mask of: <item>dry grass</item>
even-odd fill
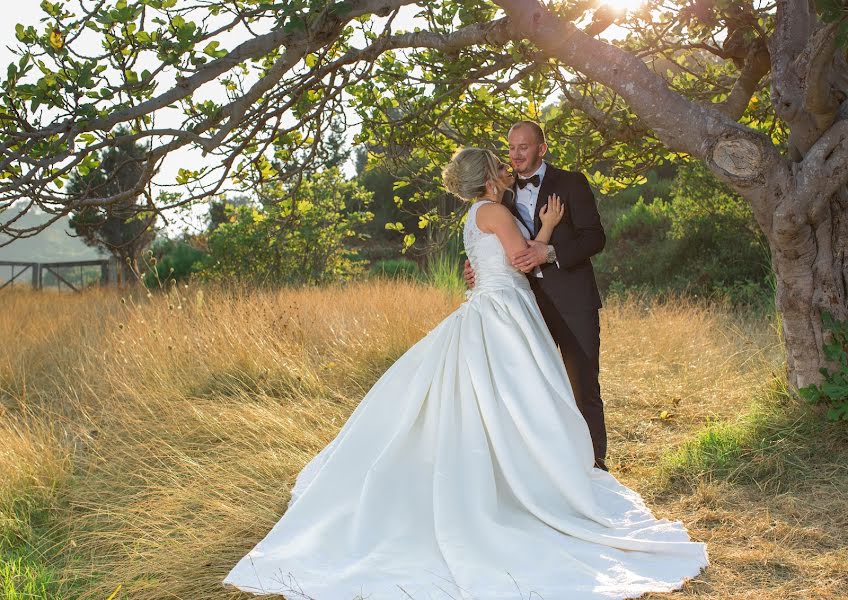
[[[0,347],[0,537],[38,550],[43,556],[33,562],[59,571],[66,585],[58,596],[105,599],[121,586],[114,598],[237,598],[218,585],[229,569],[279,519],[296,473],[331,438],[364,393],[391,362],[457,305],[461,299],[415,284],[376,282],[340,288],[271,291],[177,290],[168,295],[124,301],[115,294],[96,292],[60,297],[22,292],[0,293],[0,340],[15,340]],[[602,381],[610,428],[611,468],[622,480],[644,494],[659,515],[684,520],[696,538],[709,542],[713,566],[681,594],[700,598],[840,598],[847,588],[846,441],[839,432],[808,417],[774,391],[782,363],[779,341],[770,323],[682,300],[661,304],[621,298],[609,302],[602,314]],[[712,458],[713,437],[730,446],[719,462]]]

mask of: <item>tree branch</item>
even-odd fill
[[[754,44],[746,56],[744,65],[727,98],[724,102],[715,105],[717,109],[721,111],[732,119],[737,121],[742,117],[758,87],[761,80],[768,73],[771,66],[771,61],[767,46],[763,42]]]
[[[800,161],[817,137],[806,133],[815,126],[810,115],[804,108],[803,85],[795,62],[804,51],[812,28],[813,16],[811,12],[811,4],[809,0],[776,0],[776,11],[775,28],[769,43],[770,54],[772,62],[771,73],[772,100],[775,112],[790,128],[789,150],[790,158],[794,161]]]
[[[583,112],[595,125],[606,140],[627,143],[649,135],[649,130],[642,124],[637,122],[631,125],[618,121],[607,112],[600,109],[586,96],[572,93],[568,90],[566,85],[561,85],[561,90],[564,96],[563,107],[572,108]]]
[[[592,22],[588,25],[584,31],[588,36],[593,37],[600,35],[616,22],[616,20],[624,14],[622,11],[617,11],[608,5],[603,4],[593,14]]]
[[[59,217],[86,206],[109,205],[141,194],[149,184],[162,158],[180,147],[193,143],[208,152],[223,143],[230,132],[242,126],[248,111],[263,94],[280,84],[284,76],[309,52],[336,42],[345,24],[358,17],[368,14],[386,14],[416,0],[352,0],[347,3],[349,10],[342,15],[327,6],[311,14],[308,26],[290,32],[280,27],[244,42],[222,57],[205,64],[186,77],[177,77],[175,85],[163,93],[134,105],[111,111],[100,110],[101,117],[87,120],[72,116],[42,128],[31,126],[20,118],[15,124],[15,111],[8,116],[0,150],[0,171],[6,174],[0,186],[0,209],[11,206],[20,199],[29,198],[46,211]],[[107,132],[124,122],[135,122],[140,130],[132,135],[137,139],[170,136],[170,140],[151,146],[142,177],[132,189],[104,198],[72,198],[52,187],[56,178],[70,173],[89,155],[117,143],[116,139],[107,137],[99,143],[80,148],[75,147],[76,139],[83,132]],[[164,108],[190,99],[195,91],[246,61],[261,59],[281,48],[285,50],[260,80],[238,98],[211,115],[198,111],[189,116],[182,128],[143,130],[141,122]],[[0,230],[13,238],[36,232],[15,227],[17,218],[0,220]],[[478,32],[477,42],[493,31],[481,25],[459,34],[472,37]],[[32,148],[49,143],[56,151],[36,153],[33,159]],[[162,70],[155,69],[153,74],[138,85],[152,85],[154,76]],[[507,30],[503,27],[494,26],[495,38]],[[212,137],[201,137],[211,131]]]
[[[826,129],[833,121],[838,105],[831,92],[831,69],[836,48],[835,39],[837,23],[831,23],[819,29],[808,45],[802,56],[808,55],[806,71],[804,101],[804,109],[812,115],[819,129]]]
[[[715,108],[690,101],[670,89],[664,80],[633,55],[608,43],[589,37],[572,23],[566,22],[552,14],[536,0],[496,0],[523,35],[534,41],[543,51],[617,92],[640,118],[667,147],[704,159],[711,148],[711,142],[722,136],[740,135],[749,139],[761,136],[755,132],[743,127]],[[764,138],[760,144],[762,152],[767,152],[776,160],[780,160],[777,150]]]
[[[836,121],[810,149],[799,166],[796,177],[799,208],[803,213],[814,214],[823,208],[837,191],[848,184],[848,119]]]

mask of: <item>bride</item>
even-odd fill
[[[709,563],[704,543],[691,542],[682,523],[654,518],[639,495],[595,467],[589,429],[576,406],[568,376],[524,274],[510,265],[509,255],[526,247],[527,231],[500,202],[513,181],[505,166],[489,150],[466,148],[456,153],[443,172],[446,189],[471,202],[464,230],[464,247],[477,276],[467,301],[398,359],[373,386],[334,439],[298,475],[286,513],[267,534],[228,574],[222,583],[252,593],[321,600],[461,599],[466,600],[589,600],[635,598],[647,592],[675,590]],[[541,211],[543,226],[536,238],[545,241],[564,214],[563,206],[554,195]]]

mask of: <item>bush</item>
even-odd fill
[[[607,228],[607,247],[594,261],[601,289],[646,289],[656,291],[683,291],[702,296],[726,298],[737,304],[763,305],[772,299],[771,271],[768,248],[747,201],[731,192],[711,175],[703,165],[687,164],[679,167],[667,201],[658,197],[648,203],[641,197],[628,208],[617,210],[612,225]]]
[[[607,242],[605,250],[595,260],[599,285],[605,290],[642,288],[646,287],[659,288],[668,286],[670,273],[674,271],[676,258],[675,243],[669,243],[668,236],[671,226],[671,213],[669,204],[659,198],[648,204],[640,197],[631,208],[621,214],[607,231]]]
[[[144,284],[148,289],[161,286],[168,280],[173,279],[177,281],[188,279],[193,273],[201,271],[209,261],[209,255],[205,252],[192,246],[186,242],[167,239],[155,242],[151,251],[156,261],[151,261],[150,270],[144,277]]]
[[[347,279],[362,272],[364,262],[356,252],[347,246],[348,242],[362,237],[361,228],[374,217],[366,209],[372,196],[355,182],[345,180],[337,167],[316,173],[294,189],[280,184],[266,186],[261,190],[264,206],[240,206],[228,209],[228,220],[210,233],[208,241],[211,263],[202,273],[209,280],[231,280],[255,283],[318,283],[333,280]]]

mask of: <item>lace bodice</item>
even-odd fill
[[[475,286],[471,293],[488,291],[497,289],[521,287],[529,290],[529,284],[524,273],[512,266],[504,248],[495,234],[481,231],[477,225],[476,214],[480,206],[491,201],[478,201],[471,206],[468,212],[463,233],[463,239],[466,253],[475,272]],[[519,220],[514,219],[522,234],[526,239],[530,238],[529,232]]]

